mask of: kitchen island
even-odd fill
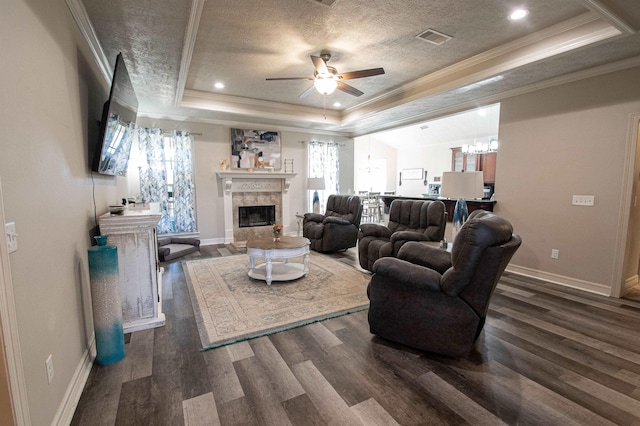
[[[392,195],[380,195],[380,199],[385,203],[385,213],[388,213],[389,208],[393,200],[397,199],[404,200],[440,200],[445,204],[447,215],[447,221],[452,222],[454,208],[457,201],[457,199],[444,198],[440,197],[408,197]],[[486,200],[474,199],[472,200],[466,200],[468,211],[470,213],[476,210],[480,210],[493,211],[496,201]]]

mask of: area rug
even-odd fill
[[[187,261],[182,263],[189,290],[203,350],[210,349],[244,340],[262,336],[368,308],[366,288],[371,276],[326,255],[311,252],[308,276],[286,282],[274,282],[269,286],[266,282],[248,277],[249,259],[247,254]]]

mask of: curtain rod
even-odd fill
[[[346,144],[337,142],[333,142],[315,141],[298,141],[299,143],[306,144],[316,143],[319,144],[334,144],[340,146],[346,146]]]
[[[202,133],[198,133],[186,131],[179,131],[182,132],[186,132],[190,134],[190,135],[201,136],[202,136]],[[172,134],[172,131],[163,131],[163,134]]]

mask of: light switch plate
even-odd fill
[[[18,243],[17,238],[16,227],[15,222],[5,223],[5,235],[7,243],[8,253],[12,253],[18,250]]]
[[[594,206],[594,201],[595,197],[591,195],[573,195],[572,201],[572,205],[579,206]]]

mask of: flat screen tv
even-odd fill
[[[104,104],[97,145],[92,162],[92,170],[101,174],[110,175],[126,176],[129,157],[136,123],[138,104],[135,92],[131,83],[127,69],[121,53],[116,58],[109,98]]]

